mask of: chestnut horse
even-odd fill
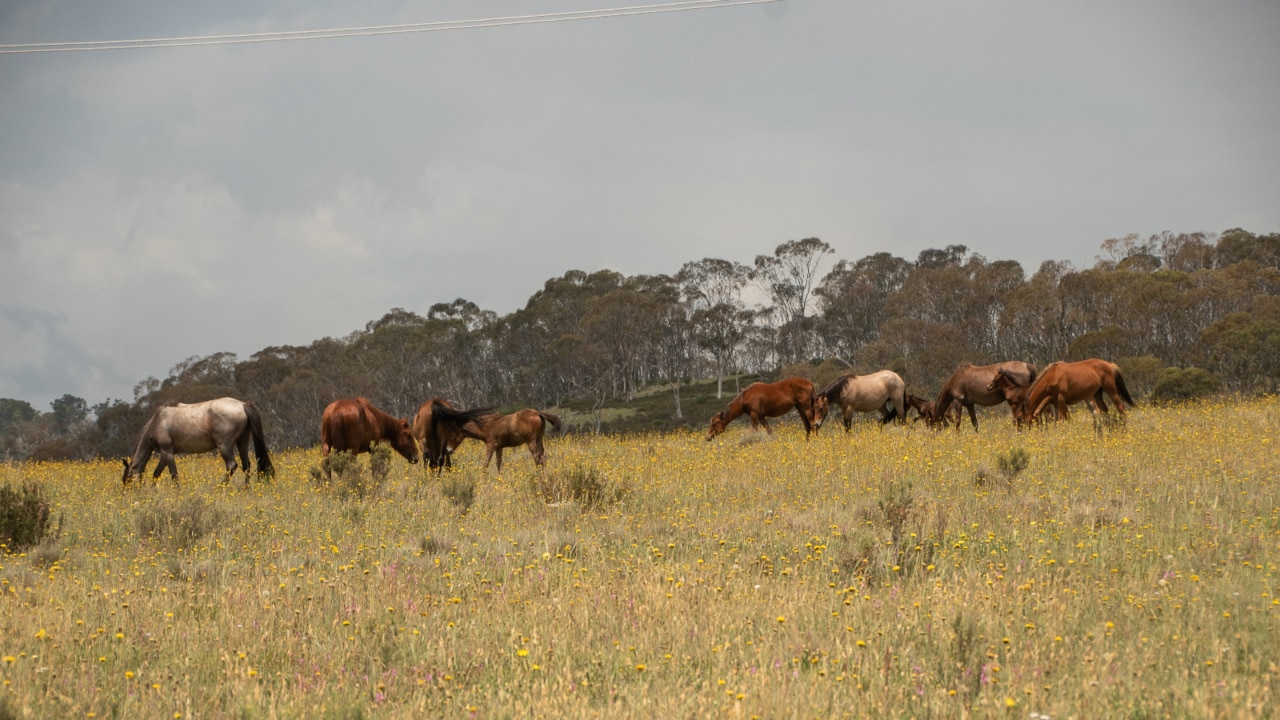
[[[820,421],[815,422],[814,385],[808,380],[797,376],[770,383],[754,382],[732,399],[728,406],[711,418],[706,440],[710,440],[723,432],[728,424],[745,413],[750,417],[753,429],[762,426],[767,432],[772,433],[767,418],[781,416],[794,409],[798,412],[805,429],[807,440],[810,433],[816,431]]]
[[[1003,393],[989,389],[993,378],[1000,369],[1005,369],[1024,386],[1036,380],[1037,370],[1033,365],[1020,361],[1008,361],[984,366],[974,366],[968,363],[962,364],[944,384],[936,399],[932,414],[933,422],[944,417],[954,402],[967,411],[976,432],[978,428],[975,406],[995,406],[1005,401]],[[958,433],[961,428],[959,421],[956,426]]]
[[[432,407],[432,423],[438,436],[442,438],[450,438],[457,434],[479,440],[486,445],[486,458],[483,466],[486,470],[496,453],[496,470],[501,473],[504,448],[527,445],[536,466],[541,467],[545,461],[544,435],[547,423],[558,429],[561,425],[560,417],[530,407],[508,414],[495,413],[489,408],[480,408],[463,411],[456,410],[435,402]]]
[[[254,404],[228,397],[224,397],[199,403],[189,404],[170,402],[158,408],[144,427],[132,459],[124,461],[122,483],[127,485],[131,478],[142,475],[153,452],[161,456],[152,476],[157,479],[167,466],[173,479],[178,480],[174,454],[202,453],[216,449],[224,462],[229,480],[237,468],[235,457],[237,450],[247,478],[249,471],[248,445],[251,439],[258,462],[257,472],[261,475],[274,473],[268,453],[259,412]]]
[[[946,417],[935,418],[934,413],[935,401],[922,398],[909,393],[906,397],[908,413],[912,410],[917,411],[917,420],[923,418],[929,427],[940,429],[945,427],[952,422],[959,424],[961,418],[959,405],[954,405]]]
[[[419,459],[419,450],[408,421],[393,416],[375,407],[366,397],[337,399],[325,408],[321,421],[321,448],[327,477],[331,473],[327,461],[331,451],[349,451],[355,454],[370,452],[372,444],[384,441],[411,463],[417,463]]]
[[[1137,407],[1129,393],[1119,368],[1116,364],[1096,358],[1075,362],[1057,362],[1050,365],[1026,391],[1021,410],[1023,422],[1030,422],[1052,404],[1059,418],[1069,419],[1068,405],[1083,402],[1088,403],[1091,413],[1108,412],[1103,393],[1111,398],[1121,416],[1125,413],[1125,404]]]
[[[879,411],[883,425],[897,418],[905,420],[907,407],[904,380],[896,373],[889,369],[866,375],[847,374],[834,381],[814,398],[815,425],[819,428],[825,419],[832,404],[840,406],[845,431],[850,432],[853,413]]]
[[[461,423],[443,424],[433,422],[434,416],[433,407],[437,406],[452,410],[454,406],[443,398],[432,398],[421,405],[415,414],[412,423],[412,431],[421,447],[424,458],[427,462],[425,469],[440,472],[446,467],[452,467],[451,458],[454,451],[468,436],[462,432],[460,425],[479,415],[493,413],[493,408],[482,408],[466,411],[465,419]]]

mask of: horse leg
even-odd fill
[[[496,452],[496,470],[498,474],[500,474],[503,461],[503,447],[498,447],[495,452]]]
[[[841,410],[843,425],[846,433],[851,432],[851,426],[853,417],[852,412],[849,408],[842,406]]]
[[[227,471],[227,474],[223,481],[224,484],[230,481],[233,476],[237,466],[235,459],[235,453],[233,447],[228,446],[218,448],[219,454],[223,460]],[[246,467],[248,466],[247,452],[242,457]]]
[[[540,439],[534,439],[527,444],[528,448],[535,463],[535,466],[542,467],[544,460],[544,450]]]
[[[963,404],[967,409],[973,426],[975,430],[975,432],[978,431],[978,424],[976,416],[976,411],[974,403],[970,402],[967,402]],[[961,426],[957,423],[957,429]]]
[[[157,479],[163,472],[167,468],[170,472],[172,480],[176,483],[178,478],[175,457],[171,449],[162,449],[159,453],[159,460],[153,474],[153,480]]]

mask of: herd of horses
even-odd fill
[[[440,471],[451,465],[451,455],[465,439],[476,439],[486,446],[485,470],[496,456],[497,471],[501,471],[504,449],[527,444],[536,466],[545,463],[543,440],[547,424],[559,429],[562,420],[549,412],[528,408],[505,414],[488,407],[459,410],[440,397],[421,404],[412,421],[398,418],[374,406],[367,398],[341,398],[327,405],[321,417],[321,449],[326,477],[331,474],[329,458],[333,452],[368,453],[377,443],[384,443],[411,463],[425,457],[429,469]],[[229,480],[237,471],[236,453],[247,476],[249,469],[248,445],[253,441],[259,475],[274,473],[265,441],[259,411],[252,402],[226,397],[198,403],[168,403],[160,407],[145,425],[132,459],[124,461],[123,485],[143,474],[153,453],[161,457],[152,476],[157,479],[167,467],[174,481],[178,478],[174,455],[217,451],[224,462]]]
[[[905,422],[912,410],[932,428],[954,426],[960,430],[966,408],[976,432],[978,425],[975,407],[1007,403],[1018,427],[1035,422],[1051,410],[1057,418],[1069,418],[1068,405],[1085,402],[1093,414],[1109,412],[1103,397],[1110,397],[1120,415],[1135,405],[1117,365],[1104,360],[1092,359],[1075,362],[1055,362],[1040,373],[1030,364],[1015,360],[984,366],[960,365],[932,401],[908,394],[902,377],[889,369],[866,375],[845,374],[819,392],[809,380],[798,377],[749,385],[711,418],[706,439],[712,440],[737,418],[746,414],[753,427],[772,432],[768,420],[797,410],[807,436],[818,431],[834,405],[839,407],[846,433],[858,413],[879,412],[882,423]],[[413,464],[425,457],[428,468],[439,472],[452,465],[452,453],[468,438],[486,445],[485,470],[496,457],[497,472],[501,472],[504,449],[526,445],[537,467],[545,462],[543,439],[547,426],[561,427],[558,416],[531,408],[503,414],[488,406],[462,410],[440,397],[423,402],[411,420],[398,418],[376,407],[366,398],[345,398],[329,403],[321,417],[321,450],[327,475],[331,452],[367,453],[377,443],[385,443]],[[199,403],[170,403],[160,406],[145,425],[131,460],[124,460],[123,484],[143,474],[153,453],[160,456],[152,478],[158,478],[167,467],[176,481],[175,455],[218,451],[230,480],[238,466],[249,472],[248,445],[253,444],[259,474],[273,473],[259,412],[254,403],[226,397]]]
[[[706,437],[709,441],[724,431],[729,422],[746,414],[754,427],[772,432],[767,419],[784,415],[794,409],[799,414],[807,436],[819,430],[833,405],[840,408],[845,431],[849,431],[855,413],[880,412],[882,424],[897,420],[905,422],[912,410],[931,427],[942,428],[953,424],[960,431],[966,409],[975,431],[978,427],[976,407],[1009,404],[1015,424],[1020,427],[1039,421],[1050,409],[1060,419],[1069,418],[1068,405],[1084,402],[1095,415],[1109,412],[1104,398],[1109,396],[1122,416],[1126,406],[1135,407],[1117,364],[1096,358],[1075,362],[1055,362],[1039,374],[1035,366],[1018,360],[980,366],[964,363],[947,379],[934,401],[906,393],[904,380],[895,372],[886,369],[869,375],[845,374],[818,392],[809,380],[795,376],[773,383],[753,383],[732,399],[728,406],[711,418]]]

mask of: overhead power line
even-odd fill
[[[576,21],[711,9],[778,2],[782,0],[687,0],[683,1],[598,9],[462,20],[309,30],[122,40],[55,42],[16,44],[0,44],[0,54],[75,52],[276,42],[432,32]]]

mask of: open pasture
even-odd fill
[[[1018,433],[1005,415],[972,433],[857,422],[850,434],[830,425],[808,442],[794,420],[769,437],[738,424],[710,443],[698,432],[596,438],[548,436],[546,470],[536,470],[526,452],[513,453],[500,476],[479,470],[483,447],[466,442],[443,480],[394,456],[382,486],[351,495],[312,480],[319,449],[279,451],[273,481],[226,485],[216,456],[180,457],[182,482],[120,484],[120,462],[0,465],[1,482],[38,481],[63,519],[60,540],[0,559],[0,710],[14,717],[222,718],[313,717],[1274,717],[1280,688],[1280,405],[1274,398],[1170,408],[1141,407],[1097,435],[1087,417]]]

